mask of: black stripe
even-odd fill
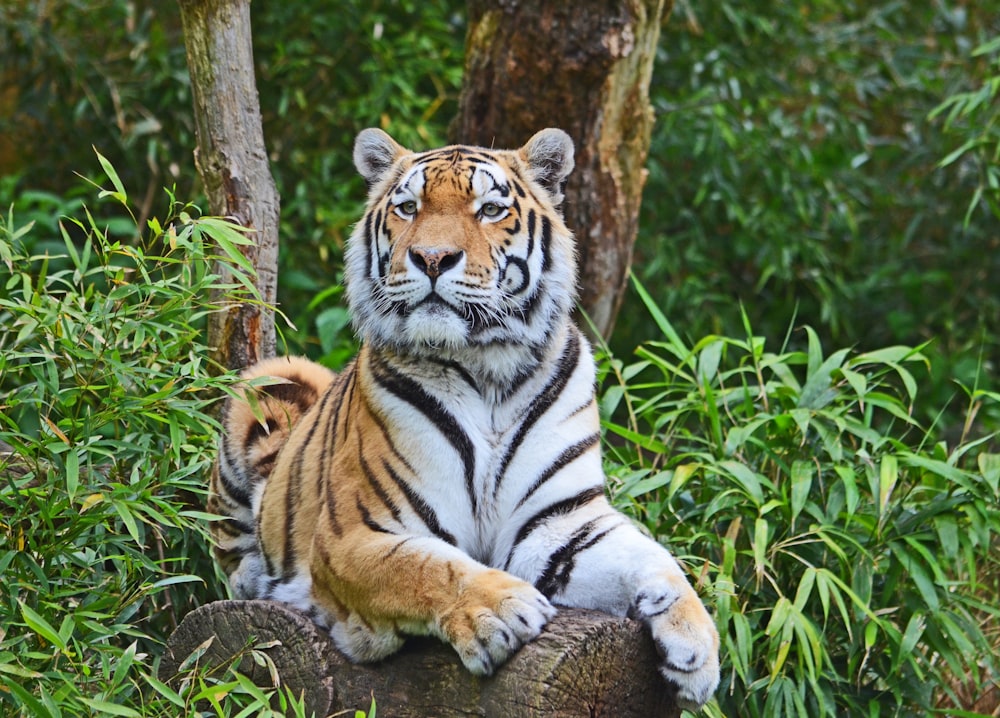
[[[379,499],[388,509],[397,523],[401,523],[401,518],[399,508],[383,487],[366,460],[364,459],[363,452],[359,450],[359,458],[362,470],[369,484]]]
[[[328,413],[328,419],[324,433],[324,451],[321,455],[319,471],[317,478],[321,489],[325,490],[323,498],[326,506],[329,525],[335,536],[340,537],[344,534],[337,515],[336,500],[334,493],[334,483],[328,470],[328,460],[332,458],[340,412],[346,400],[349,404],[348,393],[353,384],[355,378],[356,368],[353,362],[345,371],[351,373],[339,375],[344,379],[330,388],[324,396],[318,412],[322,415],[326,410],[326,404],[331,396],[336,395],[337,403],[333,411]],[[312,428],[313,430],[319,424],[318,417]],[[346,382],[346,390],[342,390],[343,382]],[[297,458],[301,461],[301,453]],[[286,535],[291,536],[290,530]]]
[[[533,402],[527,414],[519,426],[517,432],[508,447],[497,472],[497,481],[494,487],[494,498],[498,495],[501,483],[504,479],[507,468],[530,430],[541,416],[545,414],[558,399],[567,385],[579,362],[580,350],[580,337],[574,330],[569,336],[560,358],[555,372],[547,385]]]
[[[257,387],[257,391],[266,398],[285,403],[295,405],[301,413],[305,413],[317,399],[318,392],[312,385],[304,381],[300,375],[293,374],[289,376],[278,375],[286,382]]]
[[[549,599],[565,589],[572,577],[572,573],[575,567],[575,559],[582,552],[598,543],[609,533],[619,526],[619,524],[608,528],[595,535],[590,535],[599,520],[595,519],[588,522],[578,529],[566,543],[550,555],[549,559],[543,572],[535,582],[535,587]]]
[[[332,388],[325,393],[320,402],[316,416],[309,427],[303,443],[299,447],[288,475],[285,490],[285,524],[283,528],[283,532],[286,539],[283,547],[281,567],[283,577],[288,578],[294,573],[294,567],[296,558],[293,543],[290,539],[294,532],[295,519],[301,500],[301,487],[303,475],[303,467],[306,452],[317,435],[317,429],[324,414],[329,400],[335,393]]]
[[[521,294],[528,286],[531,278],[529,268],[526,260],[515,256],[507,256],[507,266],[503,271],[502,279],[506,279],[507,275],[507,268],[511,265],[516,266],[521,273],[521,283],[515,288],[507,290],[508,294],[512,296]]]
[[[368,252],[367,253],[367,267],[366,278],[372,277],[373,261],[376,248],[372,244],[372,231],[373,213],[369,212],[364,219],[364,236],[366,240]]]
[[[393,534],[393,532],[379,524],[373,519],[371,514],[362,502],[360,495],[356,496],[356,508],[361,513],[362,521],[370,530],[381,533]]]
[[[249,491],[246,487],[250,483],[244,473],[238,470],[237,465],[230,452],[230,445],[228,441],[223,441],[222,449],[227,467],[237,476],[231,477],[229,471],[224,471],[220,461],[216,475],[227,495],[235,503],[247,508],[251,508],[251,496]]]
[[[371,232],[368,234],[369,244],[369,264],[367,277],[372,278],[373,258],[377,258],[378,266],[378,277],[386,277],[389,256],[388,252],[382,252],[380,245],[380,238],[385,234],[387,241],[391,242],[390,232],[385,221],[385,217],[381,208],[375,212],[374,226],[366,225],[366,233]]]
[[[254,530],[252,526],[231,516],[222,521],[216,521],[212,527],[232,538],[247,536],[253,536]]]
[[[551,265],[550,251],[552,232],[552,227],[550,219],[543,215],[541,229],[542,235],[541,239],[542,255],[542,268],[541,270],[543,274],[548,271]]]
[[[276,570],[270,554],[266,551],[262,550],[260,553],[264,560],[265,566],[265,573],[270,576],[274,576],[276,574]],[[258,537],[261,536],[261,521],[262,513],[258,513],[255,517],[255,533]]]
[[[220,563],[224,563],[228,564],[233,563],[239,564],[248,555],[257,553],[255,547],[246,547],[224,548],[220,546],[213,546],[214,553],[218,558]],[[227,576],[233,572],[226,570]]]
[[[413,539],[413,537],[406,537],[401,540],[394,545],[383,557],[383,561],[391,557],[398,551],[407,543]]]
[[[473,147],[467,146],[451,146],[424,152],[415,159],[414,165],[424,165],[438,160],[445,159],[453,162],[463,160],[479,164],[484,163],[499,164],[496,158]]]
[[[593,396],[590,396],[586,401],[567,415],[567,418],[571,418],[589,409],[593,405],[595,400]]]
[[[474,485],[475,469],[475,457],[474,448],[470,439],[454,416],[448,412],[441,402],[422,388],[419,383],[390,366],[384,359],[376,354],[371,354],[372,362],[373,376],[382,388],[404,401],[423,413],[456,450],[463,464],[467,491],[473,514],[478,512],[478,504]]]
[[[533,243],[536,226],[536,213],[534,209],[529,209],[527,220],[527,233],[529,241]],[[530,248],[529,250],[529,257],[530,255]]]
[[[259,597],[264,599],[268,599],[272,598],[274,590],[282,583],[282,580],[278,578],[270,578],[267,583],[263,591]]]
[[[568,514],[584,506],[598,497],[603,495],[603,487],[599,485],[584,490],[575,495],[554,503],[540,510],[524,523],[518,531],[503,567],[504,571],[508,569],[514,553],[524,539],[543,523],[554,517]]]
[[[554,301],[550,292],[544,291],[543,278],[551,266],[550,248],[551,242],[551,221],[543,215],[541,222],[541,239],[540,243],[542,256],[541,265],[540,280],[531,294],[525,301],[520,310],[521,318],[525,326],[533,323],[536,312],[546,300],[550,300],[550,308]],[[534,224],[530,223],[529,228],[530,234],[534,237]],[[529,220],[534,217],[534,212],[529,210]]]
[[[337,446],[337,428],[341,425],[340,418],[342,408],[346,405],[350,407],[356,375],[356,365],[353,361],[338,377],[337,381],[328,390],[328,394],[336,394],[337,402],[332,412],[327,412],[323,430],[323,450],[320,456],[320,463],[318,473],[318,482],[329,481],[329,463],[332,459]],[[346,439],[346,429],[349,422],[343,422],[344,429],[343,439]],[[319,413],[325,411],[321,406]],[[326,399],[324,395],[324,406]]]
[[[539,488],[556,473],[596,446],[597,446],[601,435],[597,432],[566,448],[539,476],[518,502],[517,508],[523,506],[534,493]]]
[[[497,159],[491,156],[470,152],[465,152],[463,155],[463,159],[474,164],[485,164],[498,165]]]
[[[383,465],[385,470],[403,493],[411,507],[428,529],[437,537],[452,545],[457,545],[457,540],[454,535],[442,528],[435,512],[431,506],[421,497],[412,488],[390,465],[387,461],[383,460]]]
[[[523,368],[502,387],[502,392],[500,396],[501,402],[506,402],[521,388],[523,384],[527,382],[534,376],[540,372],[544,358],[544,353],[539,346],[531,346],[529,349],[532,355],[533,362],[526,362]],[[491,342],[491,344],[497,343],[504,344],[506,340],[502,340],[498,342]]]
[[[358,382],[357,359],[351,361],[349,366],[343,370],[342,376],[345,376],[346,387],[344,391],[344,401],[349,408],[353,405],[355,392]],[[342,440],[346,440],[350,426],[350,422],[346,420],[342,424],[343,428],[342,435]],[[337,421],[339,422],[340,405],[338,406],[337,417]],[[336,432],[337,426],[335,423],[332,431]]]
[[[436,514],[433,509],[414,489],[409,482],[394,469],[387,459],[382,458],[383,468],[403,494],[412,509],[431,532],[439,538],[453,545],[457,545],[457,539],[449,532],[442,528]],[[369,405],[368,412],[380,430],[387,445],[398,462],[412,475],[416,473],[407,461],[396,448],[382,419]]]
[[[326,490],[324,499],[326,505],[329,524],[336,537],[340,538],[343,534],[343,530],[337,517],[336,504],[336,500],[334,494],[334,482],[329,480],[324,482],[324,487]]]

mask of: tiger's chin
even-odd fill
[[[457,314],[454,310],[440,303],[433,303],[415,308],[405,319],[402,326],[402,335],[396,339],[401,347],[426,348],[460,349],[469,345],[470,326],[467,320]]]

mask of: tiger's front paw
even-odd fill
[[[696,710],[710,699],[718,686],[720,677],[719,654],[719,637],[715,624],[696,593],[683,578],[678,577],[644,588],[638,592],[630,615],[645,621],[650,628],[661,661],[659,669],[664,678],[678,688],[677,703],[683,709]]]
[[[546,597],[529,584],[502,571],[490,570],[479,575],[463,589],[456,602],[441,617],[439,622],[443,636],[453,645],[467,669],[477,675],[490,675],[521,646],[538,635],[546,623],[556,612]]]

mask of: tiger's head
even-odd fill
[[[487,346],[532,348],[542,346],[556,326],[568,317],[576,296],[576,263],[574,241],[558,210],[565,181],[573,167],[573,144],[562,129],[542,129],[518,150],[502,151],[459,145],[418,153],[408,151],[379,129],[366,129],[357,136],[353,161],[370,188],[366,213],[353,232],[345,255],[347,296],[358,331],[365,341],[408,354],[458,355]]]

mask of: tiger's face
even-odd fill
[[[517,151],[497,151],[458,145],[421,153],[407,151],[379,129],[363,130],[355,144],[354,161],[371,188],[367,211],[351,237],[346,256],[347,295],[358,330],[366,341],[408,353],[445,352],[492,345],[538,346],[544,343],[555,324],[569,315],[575,296],[576,268],[573,242],[558,210],[563,182],[573,166],[572,143],[562,130],[542,130]]]

